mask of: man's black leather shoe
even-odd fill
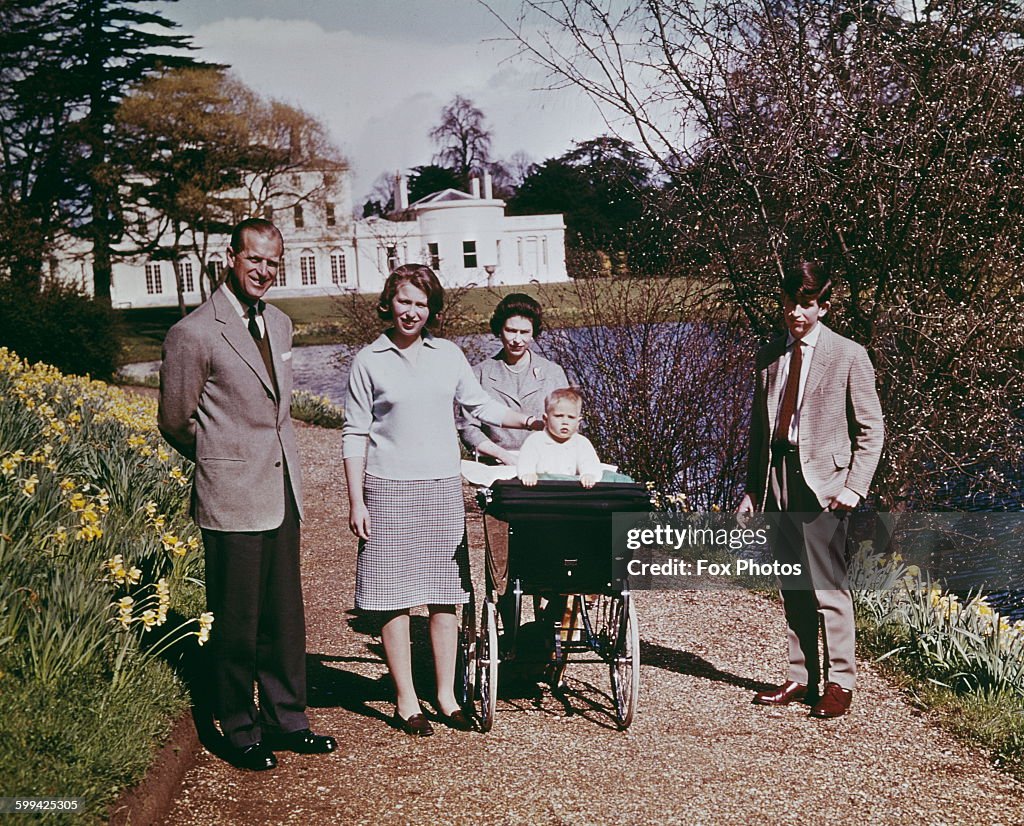
[[[237,768],[253,771],[263,771],[276,768],[277,760],[271,749],[260,741],[247,747],[234,749],[227,755],[227,761]]]
[[[297,731],[267,735],[265,739],[268,746],[275,750],[289,751],[302,754],[323,754],[330,753],[336,750],[337,746],[335,739],[329,736],[315,734],[309,729],[302,729]]]

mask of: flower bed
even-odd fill
[[[170,665],[195,652],[208,636],[213,617],[202,612],[202,562],[198,532],[185,513],[192,469],[167,450],[156,429],[155,402],[85,378],[65,376],[47,365],[29,365],[5,349],[0,349],[0,741],[11,744],[0,753],[0,787],[5,795],[83,798],[89,815],[102,819],[104,806],[123,787],[143,775],[156,744],[187,704],[186,690]]]

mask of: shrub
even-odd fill
[[[296,419],[326,428],[339,429],[344,425],[344,410],[324,397],[318,396],[309,391],[293,391],[291,406],[291,416]]]
[[[30,362],[45,362],[66,373],[107,379],[113,376],[120,347],[117,317],[109,307],[92,299],[75,286],[59,282],[48,282],[41,291],[30,290],[0,281],[0,347],[6,347]]]
[[[587,433],[603,461],[618,465],[621,471],[662,491],[685,491],[693,508],[731,507],[739,498],[745,469],[752,366],[751,346],[742,333],[714,320],[713,294],[700,283],[677,278],[586,278],[573,281],[574,300],[566,302],[540,297],[553,330],[541,339],[539,349],[562,366],[585,395],[584,412]],[[574,318],[564,320],[561,306],[570,306]]]

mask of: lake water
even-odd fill
[[[293,347],[293,380],[295,389],[308,391],[324,397],[336,404],[343,405],[345,400],[349,360],[360,348],[356,346],[332,344]],[[501,348],[495,337],[483,334],[460,337],[453,340],[465,351],[471,363],[493,354]],[[126,365],[121,368],[121,373],[134,378],[141,378],[158,373],[160,361],[150,361]],[[544,355],[544,348],[538,344],[537,350]]]

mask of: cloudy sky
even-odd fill
[[[484,113],[494,136],[492,151],[499,159],[524,150],[535,162],[564,153],[575,140],[584,140],[609,131],[595,105],[576,90],[550,91],[544,73],[517,53],[499,21],[476,0],[182,0],[160,5],[161,12],[194,38],[200,59],[229,64],[242,81],[263,94],[297,105],[321,119],[353,166],[355,199],[361,202],[380,173],[430,163],[435,150],[426,133],[439,122],[440,109],[458,93],[470,98]],[[519,0],[488,0],[489,5],[505,18],[514,19]]]

